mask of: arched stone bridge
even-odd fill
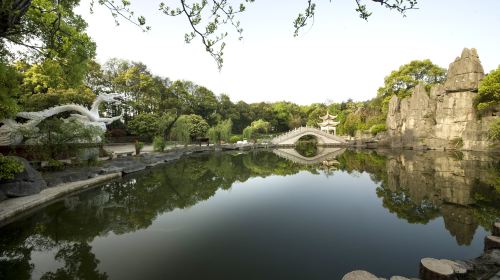
[[[299,154],[296,150],[292,148],[282,149],[276,149],[272,151],[280,157],[284,158],[299,164],[308,165],[312,165],[321,163],[326,160],[331,160],[342,154],[345,150],[345,148],[339,148],[326,147],[318,149],[318,154],[312,157],[306,157]]]
[[[341,145],[346,144],[346,140],[341,137],[331,134],[327,133],[316,128],[310,127],[300,127],[278,136],[272,139],[272,143],[276,145],[281,145],[290,146],[295,145],[299,138],[307,135],[311,135],[316,137],[319,145]]]

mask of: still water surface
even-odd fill
[[[292,150],[195,155],[139,174],[121,179],[53,204],[29,216],[0,229],[0,279],[292,279],[339,279],[350,270],[363,269],[384,277],[395,275],[417,276],[419,259],[423,257],[462,259],[477,257],[482,251],[484,237],[500,212],[500,192],[495,190],[500,171],[498,158],[482,154],[417,153],[413,152],[398,153],[321,149],[308,158]]]

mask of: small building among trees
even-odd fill
[[[333,135],[336,135],[336,127],[340,122],[335,121],[335,120],[337,117],[338,116],[329,115],[328,111],[327,114],[324,116],[320,117],[322,120],[323,121],[317,124],[320,126],[320,130],[328,133],[332,133],[329,131],[333,131]]]

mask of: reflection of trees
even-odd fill
[[[210,198],[220,189],[228,189],[236,182],[243,182],[253,177],[281,176],[292,175],[304,170],[317,174],[317,167],[301,165],[281,158],[270,152],[252,152],[243,154],[233,153],[218,153],[207,155],[194,155],[164,166],[156,168],[109,183],[102,188],[65,199],[64,203],[53,204],[29,217],[1,229],[0,240],[0,279],[29,279],[34,268],[30,263],[32,251],[57,251],[56,259],[65,265],[61,269],[44,274],[44,279],[80,278],[105,279],[107,275],[97,270],[98,262],[89,245],[95,237],[110,233],[121,234],[149,227],[158,215],[180,208],[187,208]],[[500,216],[500,192],[496,190],[493,183],[500,177],[499,161],[488,158],[480,160],[465,153],[461,158],[449,157],[445,154],[433,153],[418,154],[414,152],[398,154],[383,152],[361,152],[348,150],[337,157],[338,169],[348,172],[367,172],[374,181],[380,183],[376,193],[382,200],[383,206],[398,217],[412,223],[426,223],[439,216],[443,216],[446,228],[459,244],[470,244],[478,224],[488,229],[494,220]]]
[[[438,207],[427,200],[423,200],[419,203],[415,203],[410,196],[403,191],[398,191],[394,192],[389,190],[382,187],[378,187],[377,190],[377,196],[383,199],[383,206],[388,209],[391,213],[395,213],[399,218],[404,219],[410,223],[427,224],[431,220],[439,216],[440,215]]]
[[[314,172],[314,168],[304,166],[281,159],[270,152],[254,152],[243,154],[217,153],[210,155],[195,155],[181,159],[173,164],[149,170],[140,174],[128,176],[119,181],[109,183],[101,189],[68,198],[62,203],[52,205],[28,218],[3,228],[0,237],[0,279],[29,279],[33,268],[30,262],[32,251],[45,251],[55,249],[57,253],[55,259],[64,263],[64,267],[44,275],[42,279],[107,279],[106,275],[97,270],[98,261],[88,245],[95,237],[111,232],[121,234],[148,227],[159,214],[179,208],[190,207],[213,196],[218,189],[229,189],[235,181],[243,182],[252,177],[266,177],[274,174],[283,175],[294,174],[302,170]]]
[[[49,272],[44,274],[41,278],[43,280],[82,279],[89,279],[103,280],[108,278],[106,273],[101,273],[96,269],[99,262],[91,251],[91,247],[87,244],[82,242],[83,243],[66,244],[60,248],[55,258],[60,261],[64,261],[64,267],[57,269],[56,272]]]

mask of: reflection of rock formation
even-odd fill
[[[457,206],[453,205],[448,205],[446,204],[441,206],[440,210],[443,217],[446,229],[450,232],[451,235],[455,237],[458,244],[461,245],[470,245],[474,236],[476,230],[478,226],[478,224],[474,216],[471,208]]]
[[[488,166],[493,164],[493,160],[484,154],[464,153],[453,154],[442,152],[431,152],[419,153],[412,151],[405,151],[394,155],[388,154],[387,167],[387,183],[384,187],[395,193],[403,192],[408,195],[416,209],[429,202],[441,212],[446,227],[457,240],[459,245],[470,244],[478,224],[474,215],[474,208],[469,207],[478,203],[474,193],[480,179],[487,177]]]
[[[488,129],[497,116],[487,115],[477,118],[473,104],[473,100],[477,93],[479,82],[484,77],[484,72],[475,49],[464,49],[461,56],[449,65],[448,76],[444,85],[435,86],[428,92],[424,85],[418,85],[411,96],[403,99],[393,96],[389,103],[387,122],[388,132],[392,147],[419,147],[426,146],[436,150],[446,148],[472,150],[487,150],[491,144],[488,139]]]

